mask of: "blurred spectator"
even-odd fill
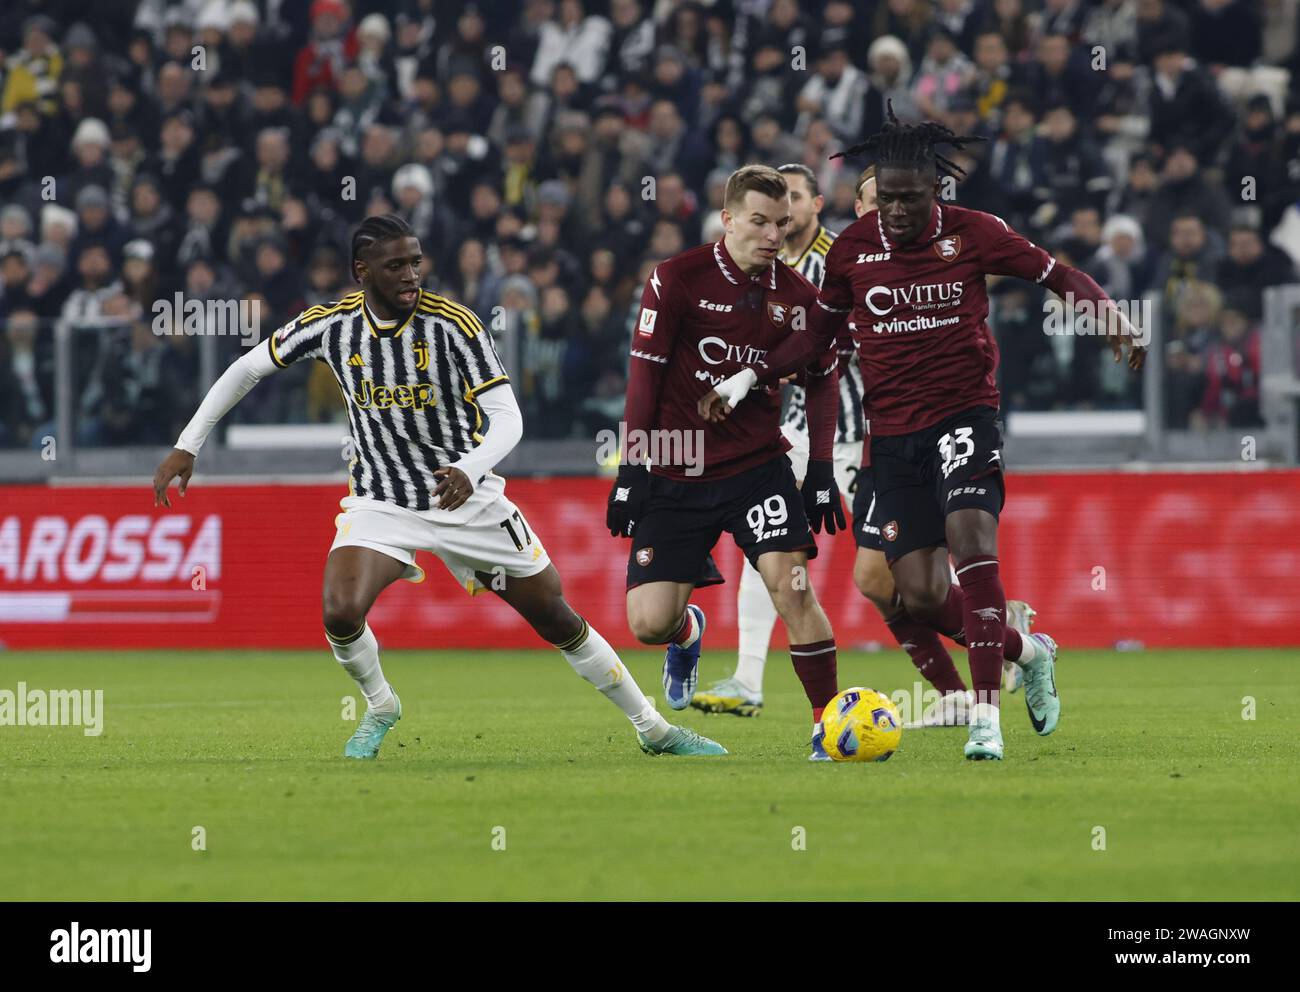
[[[914,120],[918,116],[910,87],[912,75],[913,61],[907,47],[900,38],[890,35],[883,35],[872,42],[867,55],[869,80],[871,87],[868,98],[870,102],[864,124],[864,130],[869,120],[885,120],[885,107],[891,106],[896,116],[903,120]]]
[[[35,249],[30,242],[11,240],[0,246],[0,318],[18,311],[29,310],[34,302],[28,288],[32,273]]]
[[[1185,429],[1191,426],[1192,413],[1202,404],[1207,381],[1206,372],[1207,360],[1218,334],[1222,295],[1217,288],[1207,282],[1189,280],[1177,302],[1174,310],[1173,333],[1166,336],[1165,367],[1166,426],[1173,429]]]
[[[1232,113],[1204,70],[1187,58],[1185,44],[1175,35],[1166,35],[1154,42],[1154,74],[1150,100],[1151,126],[1149,136],[1153,151],[1158,157],[1167,154],[1177,143],[1188,147],[1200,162],[1211,163],[1222,144],[1222,135],[1230,131],[1233,123]]]
[[[585,84],[594,84],[600,77],[608,51],[612,30],[610,22],[600,15],[587,16],[584,0],[558,0],[558,20],[547,20],[540,25],[538,49],[532,63],[531,79],[535,85],[546,87],[550,83],[554,69],[563,61],[573,67],[579,81]]]
[[[607,92],[615,88],[619,77],[643,75],[648,71],[651,57],[655,46],[655,21],[646,14],[646,5],[640,0],[611,0],[610,9],[611,30],[609,40],[610,57],[606,64],[604,73],[600,81],[600,88]]]
[[[993,31],[979,33],[974,42],[974,60],[975,70],[970,90],[976,99],[976,107],[980,121],[998,125],[1004,101],[1011,91],[1023,87],[1025,80],[1022,68],[1011,63],[1007,43],[1000,33]]]
[[[1103,207],[1113,186],[1111,175],[1098,150],[1089,138],[1079,133],[1077,117],[1067,103],[1048,107],[1043,117],[1041,130],[1045,141],[1044,149],[1043,178],[1060,215],[1068,215],[1080,207],[1089,206],[1099,210]]]
[[[31,17],[23,24],[23,47],[6,61],[3,94],[0,98],[0,111],[8,113],[24,102],[33,101],[42,115],[52,115],[58,112],[58,85],[65,61],[55,42],[59,26],[48,16],[38,14]]]
[[[109,163],[110,135],[107,127],[99,119],[87,118],[78,125],[72,139],[71,152],[75,163],[72,170],[62,182],[60,193],[69,202],[74,201],[81,190],[92,185],[104,190],[112,186],[114,181],[113,170]]]
[[[1230,294],[1219,318],[1219,340],[1210,347],[1205,358],[1206,389],[1197,415],[1201,426],[1216,428],[1235,428],[1259,426],[1263,423],[1260,414],[1261,345],[1260,332],[1247,313],[1250,294]]]
[[[1164,50],[1171,46],[1182,52],[1187,51],[1191,38],[1190,21],[1185,12],[1176,4],[1169,3],[1164,0],[1137,0],[1136,11],[1137,43],[1137,57],[1140,62],[1150,64]]]
[[[547,115],[548,101],[543,93],[528,90],[524,75],[517,69],[508,69],[497,75],[497,103],[486,131],[487,137],[499,147],[504,148],[512,130],[525,132],[534,139],[540,134]]]
[[[1136,219],[1123,213],[1108,218],[1102,228],[1101,235],[1102,242],[1092,259],[1083,266],[1114,300],[1137,300],[1145,293],[1150,283],[1153,267],[1152,255],[1147,250],[1143,229]]]
[[[1031,99],[1023,93],[1010,95],[1004,105],[1000,132],[992,142],[988,162],[988,169],[1000,201],[998,212],[1012,226],[1018,229],[1030,228],[1030,220],[1048,199],[1047,154],[1046,140],[1035,133],[1036,122]]]
[[[1047,34],[1058,34],[1064,37],[1072,44],[1076,43],[1081,36],[1085,18],[1089,11],[1090,4],[1082,0],[1045,0],[1041,23],[1042,30]]]
[[[1204,223],[1196,212],[1189,210],[1174,217],[1169,228],[1169,251],[1160,258],[1153,277],[1152,288],[1162,295],[1167,314],[1175,313],[1181,299],[1192,284],[1203,284],[1210,287],[1221,255],[1210,244]]]
[[[1197,156],[1191,146],[1180,144],[1171,149],[1166,160],[1159,188],[1155,194],[1147,220],[1153,241],[1161,246],[1167,243],[1172,218],[1180,213],[1194,211],[1201,217],[1216,247],[1220,247],[1226,235],[1231,209],[1228,199],[1220,186],[1207,180],[1201,172]]]
[[[160,185],[153,176],[145,174],[137,178],[132,190],[129,223],[135,233],[151,242],[160,261],[160,269],[167,269],[176,257],[178,245],[182,230],[182,223],[175,210],[163,199]]]
[[[813,120],[819,118],[824,119],[837,139],[846,144],[853,142],[864,130],[864,115],[868,107],[867,97],[869,84],[865,73],[850,63],[846,42],[825,45],[819,57],[816,72],[800,91],[795,104],[800,113],[796,134],[806,135]]]
[[[0,339],[0,447],[40,447],[44,437],[54,434],[54,362],[53,331],[48,325],[42,328],[38,315],[29,309],[17,309],[8,313],[4,322],[5,334]]]
[[[1075,117],[1087,119],[1091,117],[1096,87],[1095,74],[1086,62],[1080,62],[1074,57],[1069,39],[1063,34],[1046,34],[1037,41],[1036,51],[1037,57],[1026,74],[1028,87],[1034,92],[1042,109],[1060,105],[1068,106]]]
[[[76,205],[78,221],[78,232],[69,249],[74,256],[78,255],[83,247],[91,243],[97,243],[107,247],[114,266],[120,264],[122,250],[129,238],[129,234],[112,215],[108,195],[102,187],[91,185],[81,189],[76,198]]]
[[[919,64],[925,53],[924,48],[930,32],[932,9],[929,0],[886,0],[877,4],[871,35],[878,39],[882,36],[893,36],[905,45],[909,62],[913,65]]]
[[[985,19],[984,30],[993,30],[1001,34],[1013,59],[1019,61],[1027,55],[1034,35],[1034,22],[1026,11],[1023,0],[993,0]]]
[[[922,61],[912,86],[914,98],[919,114],[926,119],[941,119],[949,108],[951,101],[972,83],[975,73],[974,65],[958,48],[954,37],[945,30],[937,29],[931,36],[927,45],[925,57]]]
[[[1058,259],[1069,259],[1069,264],[1085,268],[1087,263],[1102,247],[1102,228],[1099,211],[1094,206],[1077,206],[1071,211],[1067,222],[1054,232],[1052,239]]]
[[[91,323],[104,317],[104,302],[112,297],[121,295],[123,291],[122,283],[113,276],[113,261],[107,248],[101,243],[89,243],[74,257],[78,283],[63,305],[61,316],[66,320]]]
[[[1200,0],[1191,8],[1191,52],[1203,65],[1214,66],[1248,67],[1255,63],[1262,51],[1262,29],[1261,5],[1250,0]]]
[[[311,35],[309,41],[296,56],[293,74],[292,103],[297,106],[304,103],[309,93],[317,87],[336,88],[346,67],[356,58],[358,47],[355,32],[348,31],[349,9],[341,0],[313,0],[310,10]]]
[[[143,239],[137,239],[125,244],[122,265],[122,280],[124,292],[141,313],[149,314],[158,295],[158,277],[154,262],[154,249],[151,243]]]
[[[1262,292],[1267,287],[1297,282],[1296,266],[1290,257],[1275,245],[1265,244],[1258,230],[1249,224],[1239,224],[1232,227],[1228,239],[1227,256],[1220,261],[1214,278],[1218,285],[1246,291],[1242,305],[1248,319],[1257,323],[1262,317]]]
[[[144,320],[134,320],[125,335],[115,335],[105,341],[101,358],[84,393],[78,429],[78,443],[89,445],[165,445],[172,442],[188,417],[191,398],[182,385],[186,380],[184,361],[168,339],[157,335]]]
[[[1286,189],[1287,184],[1280,129],[1274,117],[1271,100],[1266,95],[1256,95],[1248,100],[1244,116],[1230,151],[1224,171],[1224,193],[1228,199],[1244,200],[1248,195],[1247,182],[1253,189],[1249,197],[1259,202],[1263,215],[1264,226],[1272,229],[1287,204]]]

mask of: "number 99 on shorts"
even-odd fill
[[[788,527],[781,526],[787,523],[789,515],[784,497],[780,495],[774,495],[753,506],[747,511],[746,520],[754,535],[757,542],[788,534]]]

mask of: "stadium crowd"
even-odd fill
[[[1091,274],[1117,300],[1158,299],[1168,427],[1234,426],[1257,423],[1262,289],[1295,280],[1300,253],[1300,56],[1296,4],[1279,0],[623,0],[95,0],[6,0],[0,21],[0,446],[38,445],[54,419],[54,322],[73,321],[76,438],[84,444],[169,443],[201,397],[197,338],[154,328],[155,300],[256,300],[264,335],[305,307],[349,293],[348,228],[369,213],[398,212],[415,227],[427,255],[427,286],[469,304],[492,326],[513,371],[531,437],[589,436],[622,413],[629,336],[642,283],[655,262],[722,233],[718,211],[727,174],[743,163],[806,162],[817,174],[832,232],[853,221],[854,178],[865,163],[828,157],[879,127],[888,100],[902,119],[930,118],[989,140],[955,159],[968,171],[955,202],[997,213],[1028,237]],[[1044,334],[1043,299],[1034,286],[1010,279],[993,288],[1008,409],[1110,408],[1139,405],[1139,382],[1108,363],[1096,338]],[[304,362],[247,397],[238,420],[341,421],[344,406],[328,370]],[[240,338],[218,339],[222,366],[236,355]]]

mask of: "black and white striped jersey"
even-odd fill
[[[282,368],[307,358],[324,362],[334,373],[346,402],[356,456],[349,468],[351,494],[388,502],[414,510],[433,508],[434,470],[452,463],[482,442],[483,417],[474,397],[489,388],[509,381],[488,331],[471,309],[425,290],[409,316],[387,328],[374,319],[360,291],[335,302],[310,308],[268,337],[271,359]]]
[[[840,398],[835,443],[859,443],[865,439],[862,378],[855,351],[850,347],[841,351],[839,365],[839,386]],[[802,255],[795,257],[782,256],[782,260],[797,270],[811,282],[820,288],[825,272],[826,256],[836,236],[823,226],[819,226],[816,236]],[[784,425],[804,433],[808,431],[805,394],[803,387],[792,386]]]

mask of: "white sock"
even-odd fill
[[[738,595],[738,662],[734,678],[752,692],[761,693],[765,664],[772,632],[777,618],[777,610],[759,572],[746,558],[741,578]]]
[[[583,620],[583,630],[570,641],[557,647],[574,670],[583,678],[594,686],[622,710],[636,729],[653,742],[661,741],[672,728],[640,689],[634,678],[602,635]]]
[[[988,702],[978,702],[973,705],[971,713],[971,724],[973,725],[983,720],[989,721],[995,730],[1000,730],[1000,707]]]
[[[1031,664],[1036,660],[1037,654],[1037,646],[1032,636],[1021,634],[1022,651],[1019,658],[1012,660],[1023,667]]]
[[[327,632],[327,638],[336,659],[357,684],[372,710],[385,711],[396,709],[396,702],[391,687],[385,677],[379,662],[379,647],[373,631],[364,622],[361,634],[353,639],[342,639],[348,643],[341,643]]]

